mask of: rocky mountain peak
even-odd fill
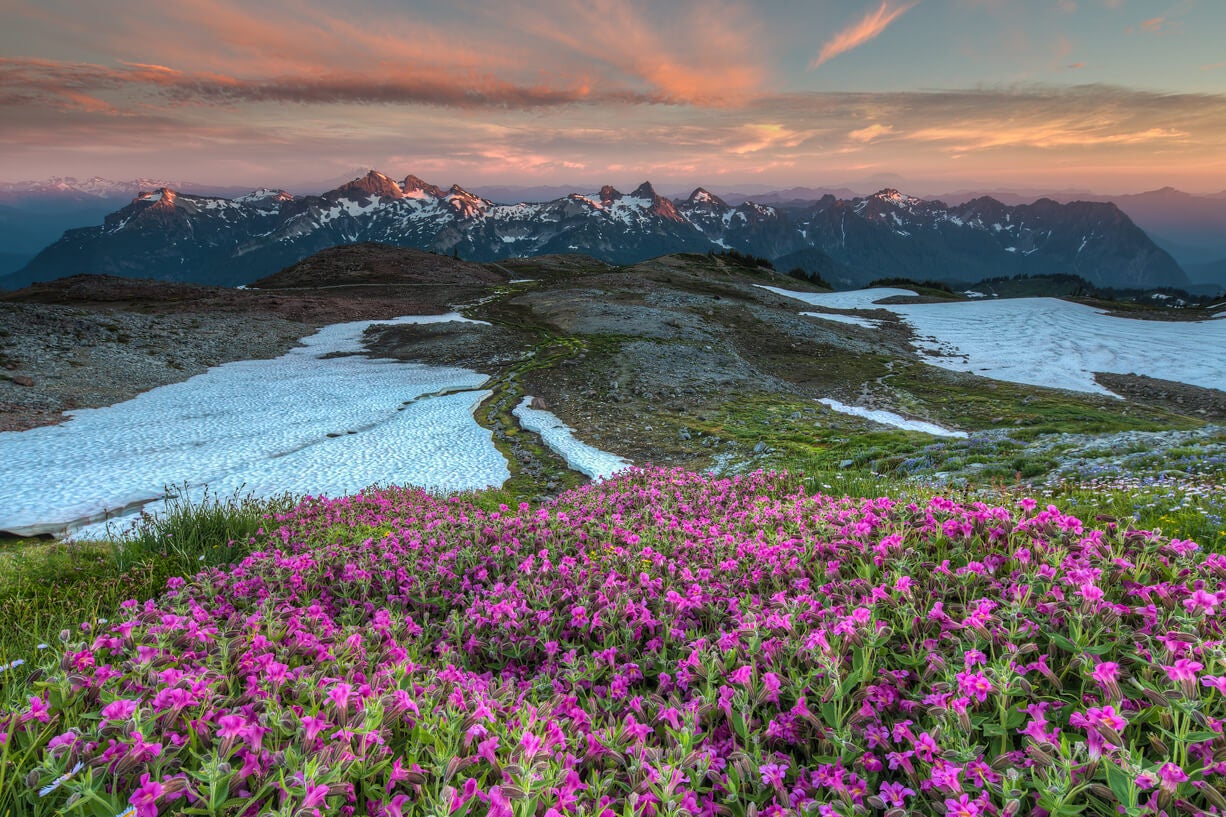
[[[405,196],[411,196],[423,194],[432,196],[436,198],[441,198],[446,195],[444,191],[436,185],[429,183],[414,175],[411,174],[406,176],[401,186]]]
[[[354,180],[340,186],[335,192],[341,198],[355,193],[391,199],[397,199],[402,198],[404,194],[401,188],[394,180],[379,172],[372,170],[365,176]]]
[[[622,199],[622,193],[610,185],[603,185],[599,192],[599,197],[602,203],[607,203]]]
[[[649,200],[654,200],[658,197],[653,187],[649,181],[643,181],[630,195],[635,198],[643,198]]]
[[[690,205],[702,205],[722,207],[728,207],[727,203],[719,197],[703,188],[698,186],[689,196],[686,200]]]
[[[152,191],[141,191],[133,201],[132,204],[145,203],[154,206],[158,206],[163,209],[173,209],[177,194],[175,191],[167,187],[160,187]]]

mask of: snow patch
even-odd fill
[[[604,479],[632,465],[628,460],[593,447],[575,438],[572,430],[550,411],[531,408],[532,397],[526,396],[512,412],[524,429],[538,434],[549,448],[566,459],[568,466],[585,474],[593,479]]]
[[[823,398],[818,401],[837,412],[861,417],[877,423],[905,430],[917,431],[936,436],[959,438],[964,438],[968,436],[966,432],[947,429],[937,425],[923,421],[911,420],[892,412],[878,409],[870,409],[846,404],[831,398]]]
[[[808,316],[841,323],[854,325],[874,330],[880,328],[880,322],[858,316],[835,313],[823,312],[801,312],[800,314],[804,316]]]

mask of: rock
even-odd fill
[[[757,455],[765,452],[767,448],[765,442],[759,441],[752,450],[753,454]]]
[[[678,432],[678,439],[686,441],[691,440],[692,436],[689,430],[683,427]]]
[[[854,460],[850,459],[844,459],[839,464],[839,468],[843,469],[851,467],[854,465]]]
[[[27,376],[21,375],[14,375],[9,378],[14,384],[25,387],[32,387],[35,385],[33,379]]]
[[[548,411],[549,409],[545,401],[540,396],[534,396],[531,401],[530,406],[532,409]]]

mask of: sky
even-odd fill
[[[121,4],[60,0],[0,0],[0,182],[56,176],[185,179],[206,184],[299,188],[373,167],[395,177],[411,173],[441,185],[635,185],[646,178],[667,188],[701,184],[724,190],[823,186],[898,186],[915,193],[973,188],[1124,193],[1170,186],[1201,193],[1226,191],[1226,4],[1220,0],[642,0],[449,0],[260,0],[125,0]]]

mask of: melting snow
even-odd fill
[[[557,416],[546,410],[531,408],[532,397],[528,396],[513,411],[513,415],[519,420],[522,427],[539,435],[548,447],[566,459],[568,466],[585,474],[593,479],[602,479],[633,465],[628,460],[593,447],[575,438],[571,429],[561,422]]]
[[[831,321],[859,326],[871,329],[878,329],[881,324],[877,321],[858,316],[824,312],[800,312],[801,315],[814,317]]]
[[[74,411],[63,425],[0,434],[0,530],[67,530],[116,510],[147,505],[155,511],[166,487],[188,483],[196,493],[206,484],[215,495],[226,498],[239,491],[264,496],[287,493],[340,496],[373,484],[411,484],[447,492],[501,484],[509,477],[506,462],[471,414],[485,393],[477,390],[487,377],[471,370],[371,359],[363,355],[362,332],[373,323],[427,323],[466,320],[454,315],[412,316],[384,322],[353,322],[326,327],[280,358],[229,363],[180,383],[160,387],[112,407]],[[104,524],[77,531],[79,536],[100,535]]]
[[[859,416],[880,424],[902,429],[923,432],[931,435],[960,438],[965,438],[969,435],[965,432],[952,430],[927,422],[908,419],[890,411],[865,408],[846,404],[832,398],[824,398],[817,401],[840,413]]]
[[[932,365],[1011,382],[1111,395],[1092,377],[1094,372],[1143,375],[1226,391],[1226,356],[1219,351],[1226,348],[1226,315],[1203,321],[1150,321],[1115,317],[1094,308],[1053,298],[990,299],[945,303],[876,305],[877,301],[892,295],[915,293],[899,289],[875,289],[828,293],[792,292],[767,286],[772,291],[813,305],[839,309],[888,309],[906,320],[926,344],[918,348]]]

